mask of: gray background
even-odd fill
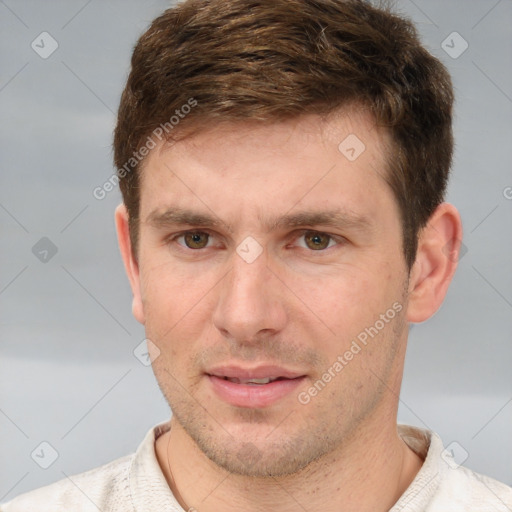
[[[0,220],[2,227],[0,273],[1,338],[0,381],[0,502],[20,493],[88,469],[134,451],[149,427],[168,418],[168,409],[151,372],[132,353],[144,338],[143,328],[131,317],[131,295],[118,252],[112,213],[121,198],[117,189],[100,202],[91,193],[112,174],[111,137],[119,98],[127,73],[132,46],[149,22],[170,3],[162,1],[0,1],[0,84],[1,148]],[[445,62],[453,75],[457,96],[455,129],[457,144],[454,167],[448,198],[462,212],[466,250],[443,307],[431,320],[412,329],[398,420],[435,429],[460,460],[473,469],[512,484],[512,381],[511,377],[512,287],[512,200],[511,149],[512,79],[510,51],[512,38],[512,0],[435,1],[397,1],[397,8],[414,19],[428,48]],[[45,60],[30,46],[43,30],[49,32],[60,46]],[[455,30],[470,46],[457,58],[450,57],[440,45]],[[452,54],[462,50],[463,40],[453,35],[446,40]],[[51,462],[52,451],[42,441],[52,444],[59,456],[47,470],[39,466]],[[39,241],[45,236],[58,248],[55,255]]]

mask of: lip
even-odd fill
[[[303,376],[305,374],[274,365],[259,366],[254,368],[245,368],[232,365],[227,366],[221,366],[215,367],[205,373],[219,377],[223,377],[243,379],[255,379],[281,377],[292,379]]]
[[[264,408],[282,399],[294,391],[305,380],[306,375],[276,366],[262,366],[250,369],[233,366],[225,366],[212,369],[205,374],[214,392],[221,400],[233,406],[247,408]],[[228,381],[223,377],[243,379],[256,379],[281,377],[284,379],[262,384],[241,384]]]

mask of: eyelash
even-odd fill
[[[310,249],[306,247],[300,247],[301,249],[305,249],[312,253],[324,253],[329,249],[336,247],[336,245],[342,245],[347,241],[344,237],[337,235],[332,235],[325,232],[308,229],[303,229],[293,235],[293,240],[300,238],[307,234],[312,233],[310,234],[326,235],[329,239],[329,244],[336,241],[335,245],[328,245],[326,248],[317,250]],[[167,238],[164,243],[168,244],[173,243],[188,234],[205,234],[213,238],[215,235],[207,230],[188,230],[173,235]],[[187,252],[199,252],[205,249],[208,249],[212,247],[207,247],[196,249],[190,248],[183,244],[177,243],[178,246],[183,250]]]

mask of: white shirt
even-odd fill
[[[184,512],[172,493],[160,468],[155,451],[155,440],[170,428],[168,421],[151,428],[135,453],[115,460],[105,465],[23,494],[0,506],[0,512],[99,512]],[[407,444],[424,460],[424,464],[409,487],[389,512],[512,512],[512,488],[488,477],[483,476],[461,466],[457,467],[454,460],[447,457],[440,439],[434,432],[399,424],[399,433]]]

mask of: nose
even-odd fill
[[[256,260],[249,263],[234,252],[232,259],[232,265],[231,270],[221,282],[219,290],[218,300],[213,317],[213,324],[228,341],[243,344],[255,343],[263,337],[270,337],[283,329],[287,321],[287,315],[284,301],[283,286],[272,270],[268,267],[265,253],[261,254]]]

